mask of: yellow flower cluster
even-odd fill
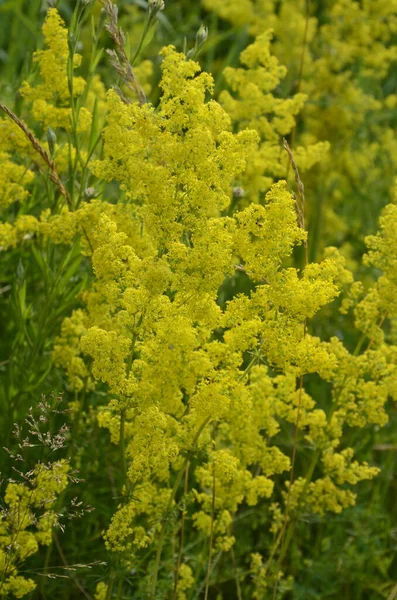
[[[397,315],[395,298],[397,291],[397,235],[396,231],[397,221],[397,206],[389,203],[384,210],[380,220],[380,230],[376,236],[367,236],[366,241],[369,252],[364,257],[364,263],[380,270],[382,274],[364,297],[357,305],[355,309],[356,324],[370,339],[379,340],[383,339],[381,327],[386,318],[394,319]]]
[[[72,125],[72,117],[70,105],[70,97],[81,95],[87,82],[81,77],[68,78],[68,63],[69,59],[68,34],[63,21],[55,8],[50,8],[43,26],[43,32],[47,49],[35,52],[34,61],[38,63],[43,83],[33,86],[25,81],[20,91],[23,97],[32,103],[32,113],[35,119],[45,127],[70,129]],[[86,131],[91,125],[91,116],[88,110],[82,107],[80,111],[78,127],[80,131]],[[77,68],[81,62],[81,56],[74,53],[72,69]]]
[[[21,165],[18,165],[11,161],[8,154],[4,152],[0,152],[0,186],[1,190],[0,205],[0,210],[3,210],[16,201],[22,202],[27,197],[29,193],[25,186],[30,184],[34,178],[34,174]]]
[[[240,55],[240,68],[227,67],[223,73],[229,89],[213,100],[214,78],[170,45],[162,50],[159,105],[124,101],[113,89],[106,95],[107,122],[103,130],[103,150],[90,165],[93,176],[117,189],[117,204],[104,193],[105,199],[80,193],[77,202],[55,203],[0,225],[0,246],[4,251],[33,236],[35,244],[78,246],[91,261],[93,270],[76,307],[64,320],[53,347],[52,362],[66,371],[69,387],[75,394],[74,412],[80,409],[80,398],[99,389],[110,402],[90,411],[120,449],[121,499],[104,536],[107,549],[118,554],[122,565],[130,567],[140,550],[157,544],[156,555],[160,561],[166,525],[181,514],[219,551],[228,552],[235,542],[234,517],[242,505],[255,506],[272,497],[276,478],[292,470],[291,454],[280,445],[281,432],[294,429],[313,452],[313,470],[304,478],[300,473],[283,487],[284,503],[271,505],[270,530],[277,536],[293,514],[303,509],[323,516],[327,511],[338,513],[356,502],[351,486],[376,476],[378,469],[354,459],[354,451],[343,442],[347,428],[386,424],[386,399],[397,399],[397,348],[386,341],[381,327],[386,319],[396,319],[397,271],[397,206],[386,206],[377,235],[368,237],[365,264],[383,272],[369,289],[354,279],[342,254],[334,246],[326,249],[320,262],[305,261],[296,269],[292,254],[306,250],[307,237],[298,201],[286,183],[288,155],[282,149],[279,138],[295,131],[297,115],[303,111],[308,124],[293,155],[302,172],[323,160],[329,169],[321,181],[307,172],[309,190],[333,194],[335,204],[326,216],[337,224],[338,194],[345,199],[373,155],[383,152],[383,141],[367,140],[353,149],[347,142],[339,151],[326,141],[326,134],[361,127],[368,111],[383,110],[386,103],[365,94],[352,77],[351,66],[358,57],[365,76],[381,80],[394,59],[389,32],[396,24],[385,2],[334,1],[329,24],[307,20],[307,62],[303,81],[292,86],[287,70],[271,52],[272,26],[276,33],[275,48],[296,75],[298,56],[293,33],[303,34],[306,24],[300,12],[304,2],[225,1],[205,0],[203,4],[239,26],[247,23],[255,39]],[[25,82],[21,93],[32,106],[33,117],[45,126],[86,132],[99,105],[89,93],[76,114],[73,105],[87,83],[72,74],[81,57],[70,58],[66,30],[56,9],[50,9],[43,29],[47,49],[34,54],[43,82],[35,87]],[[65,489],[67,465],[61,462],[51,471],[37,471],[33,494],[22,484],[9,484],[6,494],[10,517],[0,525],[0,566],[7,571],[6,592],[21,597],[33,588],[33,582],[18,577],[15,563],[37,551],[38,544],[48,544],[55,517],[49,504],[32,533],[33,510]],[[11,126],[0,129],[2,207],[26,198],[33,173],[13,160],[15,152],[33,158],[20,131]],[[317,325],[326,309],[341,296],[341,314],[353,306],[357,327],[364,335],[351,352],[340,337],[326,337]],[[73,165],[81,180],[71,182],[73,191],[87,181],[87,156],[92,155],[77,145],[53,146],[55,164],[61,173]],[[268,584],[261,556],[253,553],[251,570],[254,580],[253,598],[261,598]],[[177,597],[184,600],[195,581],[191,568],[182,559],[178,573]],[[330,391],[328,407],[322,404],[306,381],[321,379]],[[376,14],[380,21],[371,39],[359,16]],[[102,581],[95,592],[98,600],[109,597],[109,587]],[[24,517],[14,541],[17,506],[23,506]],[[103,100],[103,85],[93,78],[90,90]],[[136,72],[149,79],[152,67],[144,62]],[[280,97],[279,86],[291,84],[291,93]],[[326,55],[316,47],[324,44],[332,49]],[[11,539],[16,556],[5,553]],[[236,286],[244,278],[244,294]],[[352,34],[352,43],[344,43],[345,35]],[[257,30],[263,21],[265,34]]]
[[[226,67],[223,74],[231,92],[225,90],[220,93],[220,102],[240,130],[248,129],[257,131],[261,141],[256,151],[252,154],[244,176],[241,181],[245,200],[257,202],[261,192],[267,191],[274,180],[285,178],[287,171],[287,156],[280,143],[280,136],[287,136],[296,126],[296,116],[302,109],[307,98],[306,94],[298,93],[287,99],[277,97],[276,90],[287,74],[287,70],[271,52],[270,47],[273,35],[272,30],[267,30],[240,54],[241,68]],[[301,172],[307,170],[324,157],[330,147],[326,141],[304,147],[299,145],[295,156]]]
[[[314,162],[322,161],[322,170],[316,174],[312,172],[305,176],[305,184],[316,203],[307,209],[316,243],[321,247],[321,239],[340,245],[351,232],[346,229],[345,214],[366,225],[362,209],[365,194],[380,209],[383,205],[382,199],[390,195],[395,174],[397,142],[393,125],[393,110],[397,99],[386,80],[397,60],[397,48],[393,42],[396,29],[396,1],[370,0],[362,2],[355,0],[336,0],[321,9],[323,16],[321,20],[311,15],[319,13],[304,0],[285,0],[281,3],[274,0],[202,0],[203,6],[238,28],[248,26],[251,36],[258,36],[253,44],[242,53],[241,58],[245,65],[247,50],[250,58],[255,51],[256,66],[250,65],[247,71],[225,68],[225,76],[233,92],[238,90],[239,100],[231,99],[230,92],[222,92],[220,96],[232,110],[231,115],[240,116],[242,122],[252,117],[250,126],[257,130],[265,124],[267,129],[280,122],[274,107],[294,104],[294,110],[282,120],[284,135],[293,129],[297,112],[304,123],[303,133],[296,132],[296,160],[301,170],[310,169]],[[269,186],[273,178],[285,177],[286,169],[278,144],[264,144],[246,183],[256,193]],[[277,89],[277,98],[263,88],[264,94],[257,93],[265,81]],[[269,28],[274,30],[271,61],[265,51],[270,39]],[[288,75],[279,67],[275,57],[288,68]],[[267,59],[260,69],[261,56]],[[348,242],[344,250],[349,251]]]
[[[29,483],[9,483],[6,488],[4,499],[5,509],[0,524],[0,571],[2,578],[0,585],[0,597],[7,597],[11,594],[17,598],[21,598],[35,589],[36,585],[32,579],[18,575],[18,566],[31,555],[37,552],[40,545],[50,545],[52,540],[52,529],[58,520],[58,516],[53,507],[60,493],[67,487],[68,481],[67,474],[69,470],[69,465],[66,461],[60,460],[47,465],[38,463],[34,470],[34,474]]]
[[[280,429],[280,418],[294,425],[300,410],[299,428],[310,443],[321,450],[324,475],[309,484],[308,504],[314,512],[339,509],[352,503],[355,494],[339,486],[375,476],[377,470],[352,461],[351,451],[338,450],[344,423],[360,426],[374,418],[375,407],[360,402],[348,406],[343,395],[331,421],[306,391],[297,389],[296,379],[312,372],[337,385],[352,357],[338,342],[326,343],[307,332],[304,322],[339,295],[341,286],[351,284],[352,278],[337,250],[331,248],[321,263],[309,264],[301,271],[285,265],[296,246],[306,241],[306,233],[297,222],[295,201],[283,181],[273,185],[262,204],[251,204],[229,216],[224,216],[231,202],[231,187],[245,170],[259,135],[248,127],[233,135],[229,116],[221,105],[205,97],[212,88],[211,76],[199,73],[199,66],[171,48],[165,48],[160,106],[124,104],[114,92],[108,92],[108,122],[104,134],[104,157],[93,166],[96,176],[118,181],[126,197],[124,208],[110,210],[106,203],[90,229],[95,284],[83,296],[85,306],[66,320],[53,357],[68,370],[71,384],[75,389],[89,388],[91,376],[107,385],[113,400],[97,414],[101,426],[109,429],[113,443],[119,444],[126,463],[124,497],[106,533],[107,548],[125,555],[153,543],[161,529],[161,518],[175,503],[178,490],[171,483],[186,470],[186,457],[203,456],[192,475],[194,499],[201,507],[192,514],[194,525],[208,536],[213,529],[216,547],[227,551],[233,545],[232,518],[242,503],[253,505],[272,494],[274,476],[290,469],[290,461],[273,440]],[[237,295],[221,309],[217,302],[218,287],[233,274],[236,260],[256,285],[250,295]],[[302,484],[298,478],[291,491],[291,510],[297,505]],[[368,397],[368,392],[355,381],[356,394]],[[253,356],[250,366],[244,366],[248,352]],[[220,447],[212,448],[211,431]],[[78,222],[82,209],[71,215]]]

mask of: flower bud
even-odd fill
[[[201,47],[204,44],[208,37],[208,28],[206,25],[202,24],[201,25],[196,35],[196,45],[197,49]]]
[[[201,48],[207,39],[208,37],[208,27],[202,24],[196,34],[196,39],[194,48],[190,49],[187,53],[185,52],[187,59],[194,59],[198,54]]]
[[[240,186],[235,186],[237,187],[233,187],[232,191],[234,199],[239,199],[245,196],[245,190]]]
[[[53,131],[51,127],[48,127],[47,134],[47,140],[49,148],[50,154],[52,157],[54,154],[55,150],[55,146],[57,139],[55,132]]]
[[[165,6],[165,4],[164,0],[149,0],[148,8],[149,10],[149,17],[152,18],[160,11],[164,10]]]
[[[96,197],[96,191],[94,187],[89,187],[84,190],[84,197],[88,200],[90,200]]]

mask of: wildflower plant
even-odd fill
[[[395,41],[395,3],[348,0],[334,1],[324,4],[307,0],[275,2],[263,2],[259,0],[202,0],[203,6],[234,26],[239,33],[244,26],[259,40],[270,27],[274,31],[275,42],[272,46],[273,60],[277,59],[289,69],[283,86],[278,86],[279,102],[293,102],[293,94],[304,94],[307,98],[305,105],[300,107],[300,118],[305,124],[292,133],[297,142],[296,155],[298,166],[303,171],[322,160],[322,167],[305,176],[307,186],[316,202],[307,208],[311,215],[312,259],[316,256],[322,240],[342,247],[346,255],[353,255],[351,238],[356,230],[368,232],[368,223],[374,229],[379,211],[393,196],[395,169],[393,160],[395,140],[395,96],[392,90],[390,74],[397,57]],[[260,105],[255,94],[250,94],[251,110],[242,114],[254,114]],[[364,188],[371,199],[363,212]],[[257,85],[257,79],[250,77],[250,87]],[[258,173],[269,164],[262,162],[258,167]],[[270,164],[274,167],[278,161],[275,155]],[[230,78],[228,65],[224,77]],[[345,229],[347,222],[351,228]]]
[[[364,451],[359,436],[374,436],[389,422],[388,402],[397,399],[397,355],[395,343],[395,203],[388,204],[380,217],[378,232],[366,237],[367,254],[353,256],[345,239],[334,232],[341,221],[343,235],[351,225],[342,206],[372,151],[377,162],[367,181],[374,187],[384,146],[393,151],[389,127],[376,123],[367,135],[355,138],[352,131],[363,124],[368,110],[380,115],[392,102],[385,90],[366,93],[367,81],[386,81],[394,57],[392,12],[382,3],[335,2],[314,17],[300,3],[202,2],[237,28],[247,24],[251,37],[222,70],[222,87],[199,63],[212,34],[201,25],[191,51],[167,43],[152,60],[145,59],[145,48],[164,16],[164,2],[149,1],[135,51],[120,24],[120,11],[111,0],[101,0],[98,6],[79,1],[67,28],[56,7],[48,10],[43,27],[44,48],[33,55],[37,70],[22,82],[20,114],[1,103],[0,148],[3,157],[0,238],[4,257],[5,293],[11,292],[4,311],[17,317],[8,327],[7,357],[0,367],[8,371],[2,401],[16,417],[35,390],[57,382],[66,387],[72,421],[71,454],[86,475],[85,495],[96,505],[96,519],[88,515],[81,553],[109,564],[79,588],[101,600],[124,597],[185,599],[219,597],[254,598],[299,597],[299,578],[309,564],[300,559],[298,570],[290,567],[291,548],[298,552],[300,531],[309,560],[314,560],[306,539],[311,524],[337,518],[353,509],[366,481],[380,478],[379,462],[371,451],[374,438]],[[69,461],[39,463],[18,483],[7,483],[3,521],[3,593],[24,596],[34,589],[35,583],[18,575],[20,563],[48,542],[58,517],[53,506],[68,484]],[[84,48],[78,48],[91,10],[93,41],[84,71]],[[28,417],[31,433],[50,449],[65,433],[43,438],[32,415]],[[329,98],[334,84],[346,94],[337,106]],[[111,70],[113,86],[105,92],[104,63]],[[364,23],[382,23],[370,39]],[[104,53],[100,42],[106,32],[113,47]],[[320,191],[330,204],[325,211],[316,204]],[[350,44],[341,42],[351,27],[357,35]],[[385,589],[391,589],[388,568],[382,566]],[[291,31],[304,42],[302,48],[290,43]],[[370,55],[375,47],[382,52],[381,65]],[[387,198],[391,176],[388,169],[383,189]],[[364,52],[358,44],[359,32],[368,42]],[[341,56],[323,51],[334,44]],[[27,515],[14,525],[21,506]],[[288,9],[298,18],[288,26]]]
[[[15,451],[4,447],[12,464],[12,476],[3,481],[0,528],[0,596],[21,598],[36,589],[37,584],[32,578],[23,576],[24,570],[20,568],[28,558],[39,550],[39,546],[51,546],[54,528],[64,529],[63,519],[82,515],[80,502],[73,500],[67,513],[63,507],[57,510],[58,500],[70,482],[77,482],[76,473],[71,469],[70,460],[56,457],[58,452],[64,448],[69,429],[65,423],[52,434],[51,429],[55,416],[64,415],[66,411],[61,409],[62,396],[52,395],[50,402],[43,397],[36,410],[29,409],[24,426],[15,423],[13,433],[16,445]],[[40,449],[41,457],[32,468],[28,460],[29,449]],[[48,574],[44,569],[43,576],[56,576]]]

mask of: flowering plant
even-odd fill
[[[375,167],[367,175],[368,186],[375,186],[385,148],[391,157],[394,148],[389,127],[377,122],[364,139],[352,135],[370,110],[382,116],[394,103],[393,96],[370,96],[355,69],[370,81],[385,81],[396,53],[391,38],[395,15],[382,3],[333,2],[327,9],[332,23],[305,14],[299,3],[285,2],[279,12],[275,3],[204,1],[205,7],[237,26],[246,24],[252,37],[234,64],[222,69],[223,89],[218,93],[214,79],[196,60],[208,40],[206,28],[200,28],[194,49],[180,52],[171,44],[161,48],[159,83],[154,84],[152,61],[134,65],[164,8],[164,2],[149,1],[141,39],[132,58],[115,3],[102,0],[86,77],[74,74],[84,59],[77,51],[88,3],[79,2],[68,30],[57,9],[49,8],[43,26],[44,48],[33,55],[39,70],[21,83],[22,115],[1,104],[0,139],[3,220],[0,224],[0,239],[7,282],[17,259],[20,264],[8,309],[16,315],[17,331],[8,326],[9,383],[3,400],[17,412],[35,388],[64,385],[72,414],[75,459],[85,473],[88,499],[97,483],[105,509],[92,525],[109,567],[95,582],[95,598],[209,598],[219,587],[221,597],[277,598],[297,589],[287,558],[301,522],[323,520],[356,506],[358,483],[380,476],[378,461],[358,443],[360,432],[376,431],[388,423],[387,401],[397,399],[397,350],[395,346],[397,215],[393,201],[382,210],[378,232],[366,238],[367,251],[361,259],[347,240],[349,223],[342,205],[372,155]],[[98,42],[104,24],[115,46],[107,54],[120,83],[107,91],[99,74],[102,55]],[[21,597],[32,590],[35,583],[18,575],[16,559],[0,593]],[[295,26],[304,34],[302,54],[288,41],[287,10],[300,15]],[[57,495],[66,489],[67,463],[59,463],[58,486]],[[314,201],[321,194],[329,199],[321,240],[322,213]],[[364,23],[345,46],[341,40],[356,18]],[[51,506],[50,493],[33,470],[34,486]],[[383,22],[371,37],[364,24],[379,16]],[[13,510],[17,494],[11,483],[5,501]],[[337,104],[330,100],[330,88],[345,90]],[[341,51],[339,57],[323,52],[326,44]],[[367,42],[365,53],[358,45],[360,34]],[[386,168],[385,191],[392,185]],[[374,44],[383,58],[372,58]],[[18,535],[34,523],[28,519]],[[262,32],[262,21],[274,28]],[[40,534],[28,533],[30,544]],[[343,240],[336,232],[341,221]],[[107,464],[110,484],[101,463]]]

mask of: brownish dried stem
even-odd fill
[[[17,116],[17,115],[6,106],[0,102],[0,109],[8,115],[24,133],[31,143],[34,148],[50,169],[49,176],[50,180],[58,187],[59,191],[66,201],[71,209],[73,209],[72,203],[68,192],[59,177],[56,170],[55,164],[45,149],[30,130],[27,127]]]
[[[106,50],[111,59],[110,61],[113,67],[119,75],[127,87],[136,94],[139,104],[142,105],[146,102],[146,96],[136,77],[125,50],[125,46],[126,42],[124,33],[118,24],[118,7],[110,0],[99,0],[108,18],[108,22],[106,28],[114,42],[116,47],[116,50]],[[125,102],[129,101],[122,95],[120,95],[121,99]]]
[[[49,168],[49,178],[57,187],[60,193],[65,199],[71,211],[75,210],[69,194],[61,180],[56,170],[56,167],[54,162],[40,142],[25,124],[19,118],[13,111],[0,102],[0,109],[11,118],[24,133],[31,143],[33,147],[41,157]],[[93,252],[93,248],[86,231],[85,230],[83,225],[81,225],[84,234],[92,252]]]
[[[289,519],[291,492],[294,480],[297,449],[299,434],[299,429],[303,390],[303,374],[299,379],[299,389],[297,409],[294,431],[294,440],[291,461],[291,465],[290,478],[286,503],[285,516],[281,531],[277,543],[277,547],[280,543],[281,548],[280,557],[282,557],[287,543],[285,537],[287,526]],[[290,163],[294,172],[298,191],[299,201],[295,198],[295,202],[297,215],[298,225],[305,231],[305,220],[304,216],[305,206],[305,199],[304,188],[294,156],[286,139],[284,137],[283,144],[285,149],[288,154]],[[276,600],[278,582],[279,576],[276,572],[276,579],[273,591],[273,600]],[[305,338],[307,333],[307,319],[303,320],[303,338]],[[307,239],[304,243],[305,251],[305,267],[308,263]],[[274,555],[273,552],[266,567],[268,567]]]
[[[381,329],[386,318],[387,318],[388,314],[387,312],[382,315],[380,321],[378,325],[378,328]],[[374,339],[372,338],[369,342],[369,343],[366,350],[368,352],[371,348],[374,343]]]
[[[295,175],[295,179],[297,186],[299,197],[300,203],[296,202],[296,204],[298,219],[299,224],[302,229],[305,229],[304,214],[305,203],[304,186],[299,174],[299,171],[293,154],[286,139],[283,137],[283,144],[284,148],[288,154],[290,161],[292,167]]]
[[[251,272],[247,271],[244,266],[240,265],[234,265],[235,270],[246,273],[249,276],[251,276]],[[269,282],[264,276],[261,280],[263,283],[268,284],[269,284]]]
[[[301,229],[305,231],[305,200],[304,185],[300,177],[299,171],[293,154],[287,140],[283,137],[283,145],[289,157],[289,160],[295,175],[295,180],[297,185],[299,200],[299,202],[294,194],[297,214],[298,224]],[[308,265],[308,250],[307,239],[304,240],[305,258],[305,264]]]

